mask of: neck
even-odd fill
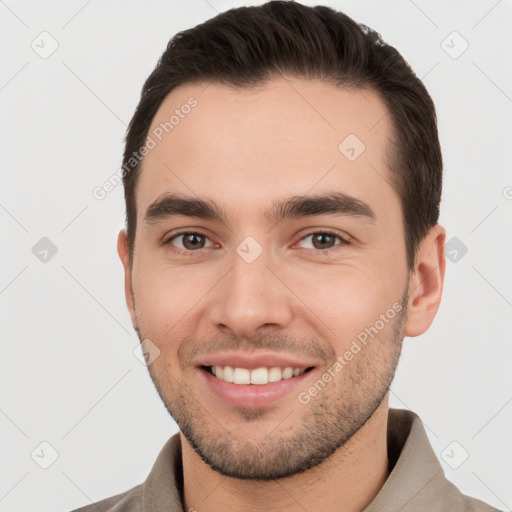
[[[332,455],[322,463],[302,473],[285,478],[269,481],[242,480],[223,476],[213,470],[203,462],[181,433],[184,485],[183,493],[184,507],[185,511],[218,512],[228,510],[235,512],[248,510],[255,511],[287,510],[291,512],[309,510],[356,512],[364,510],[375,497],[388,478],[387,431],[388,406],[386,397],[366,424]]]

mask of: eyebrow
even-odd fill
[[[264,214],[267,221],[271,223],[278,223],[285,219],[325,215],[338,215],[362,217],[375,222],[376,215],[368,204],[352,196],[339,192],[328,192],[325,193],[307,196],[295,196],[275,201]],[[172,193],[165,193],[149,205],[145,212],[144,221],[149,224],[178,215],[218,221],[229,226],[229,215],[212,200],[184,196]]]

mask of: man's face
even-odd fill
[[[181,86],[169,94],[154,117],[149,135],[194,96],[198,104],[181,118],[145,158],[137,186],[137,222],[134,257],[128,277],[128,301],[139,338],[157,346],[161,353],[148,368],[160,395],[187,440],[207,464],[222,474],[243,478],[274,478],[298,473],[325,460],[367,421],[388,392],[400,352],[406,311],[408,276],[401,207],[397,193],[390,185],[391,173],[386,165],[391,127],[385,106],[375,92],[342,89],[317,81],[276,79],[253,91],[211,84]],[[148,210],[166,194],[204,201],[218,209],[219,219],[204,214],[206,210],[185,210],[183,201]],[[313,201],[280,210],[273,205],[297,198],[326,196],[343,195],[345,200],[329,211],[326,198],[315,211]],[[222,379],[210,372],[212,366],[221,366]],[[301,373],[288,379],[289,367]],[[276,382],[246,384],[251,375],[256,382]]]

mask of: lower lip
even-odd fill
[[[243,407],[256,407],[268,405],[272,403],[285,395],[294,391],[298,394],[297,388],[316,370],[314,369],[296,376],[278,381],[260,385],[250,384],[236,384],[227,382],[219,379],[203,368],[197,368],[212,391],[226,402],[234,406]]]

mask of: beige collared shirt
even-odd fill
[[[445,476],[442,468],[430,444],[420,418],[411,411],[399,409],[390,409],[388,425],[388,455],[390,464],[393,468],[387,480],[375,498],[363,512],[463,512],[489,512],[498,510],[477,499],[463,495]],[[181,443],[179,434],[175,434],[168,440],[159,454],[145,482],[125,492],[79,509],[73,512],[184,512],[181,499],[182,479]]]

